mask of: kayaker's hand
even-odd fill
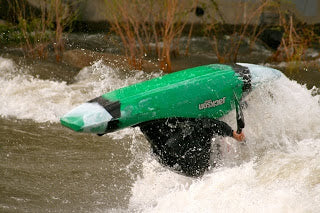
[[[245,138],[243,131],[239,134],[235,131],[233,131],[233,138],[240,142],[244,140]]]

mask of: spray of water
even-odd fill
[[[210,170],[201,179],[192,179],[181,176],[161,166],[154,160],[145,160],[143,168],[143,176],[136,181],[132,190],[133,194],[130,201],[130,209],[139,212],[165,212],[169,210],[173,212],[320,212],[320,206],[320,130],[320,115],[319,96],[312,96],[309,90],[285,77],[283,77],[275,81],[266,83],[253,91],[245,98],[248,106],[244,111],[246,122],[245,133],[247,137],[247,146],[240,145],[230,138],[220,140],[222,152],[221,166]],[[222,119],[235,128],[236,127],[235,112],[232,112]],[[244,156],[244,151],[249,152]]]
[[[12,117],[20,119],[31,119],[37,122],[58,122],[61,116],[76,106],[82,103],[92,99],[106,92],[151,78],[161,75],[157,73],[146,74],[141,71],[134,71],[128,74],[122,74],[119,70],[113,69],[99,61],[95,62],[92,66],[86,67],[81,70],[75,78],[76,82],[69,85],[65,82],[38,79],[26,74],[28,67],[18,67],[12,60],[0,57],[0,103],[0,115],[3,117]]]
[[[284,77],[275,81],[265,83],[250,93],[245,99],[248,105],[244,112],[246,123],[245,132],[247,139],[246,146],[239,145],[232,138],[216,139],[221,145],[222,156],[220,167],[210,169],[204,176],[198,179],[194,179],[183,176],[161,166],[148,151],[147,143],[138,129],[126,129],[120,132],[109,135],[113,139],[129,138],[131,142],[130,150],[136,158],[125,169],[133,173],[138,169],[135,165],[140,165],[141,172],[136,173],[129,204],[128,211],[149,212],[299,212],[320,212],[320,117],[319,95],[314,94],[308,89]],[[0,57],[0,116],[5,117],[13,117],[17,119],[30,119],[36,122],[57,122],[61,116],[79,104],[89,100],[111,90],[144,80],[158,76],[160,74],[145,74],[135,70],[130,75],[121,74],[120,70],[112,69],[99,61],[81,70],[77,76],[74,83],[69,85],[65,82],[38,79],[26,74],[25,67],[20,67],[9,59]],[[234,111],[221,119],[236,129],[235,113]]]

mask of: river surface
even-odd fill
[[[179,175],[161,166],[151,154],[149,145],[138,128],[130,128],[100,137],[95,135],[75,133],[59,124],[59,118],[71,109],[84,102],[112,90],[161,75],[159,72],[149,73],[134,70],[125,72],[119,68],[111,68],[99,60],[78,72],[66,66],[48,62],[31,63],[10,53],[2,53],[0,62],[0,212],[309,212],[315,213],[320,212],[320,98],[319,94],[320,80],[318,73],[311,76],[309,80],[302,80],[298,83],[294,77],[284,77],[262,85],[250,93],[245,99],[248,105],[244,110],[246,124],[245,133],[247,137],[246,145],[240,145],[230,138],[216,138],[216,142],[221,144],[222,156],[218,168],[212,168],[203,177],[195,179]],[[233,111],[221,119],[236,128],[235,112]]]

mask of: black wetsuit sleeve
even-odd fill
[[[206,128],[210,128],[210,129],[212,132],[212,134],[220,135],[221,136],[226,136],[233,137],[233,131],[231,127],[226,123],[222,121],[214,119],[210,119],[210,121],[205,121],[204,126]],[[210,124],[210,126],[205,125],[207,124]]]

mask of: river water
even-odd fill
[[[240,145],[230,138],[217,138],[215,142],[220,143],[223,155],[219,167],[210,169],[203,177],[196,179],[179,175],[161,166],[151,154],[149,145],[138,129],[130,128],[100,137],[93,135],[75,133],[59,125],[59,118],[75,106],[109,91],[141,81],[160,76],[159,72],[145,74],[141,71],[124,72],[119,68],[110,68],[100,60],[78,72],[63,66],[47,62],[27,63],[25,59],[18,58],[9,54],[2,54],[0,63],[0,212],[315,212],[320,212],[320,96],[317,90],[320,86],[320,80],[312,78],[308,87],[285,77],[262,85],[250,93],[245,99],[248,105],[244,110],[246,122],[245,133],[247,137],[246,145]],[[236,128],[235,111],[221,119]]]

